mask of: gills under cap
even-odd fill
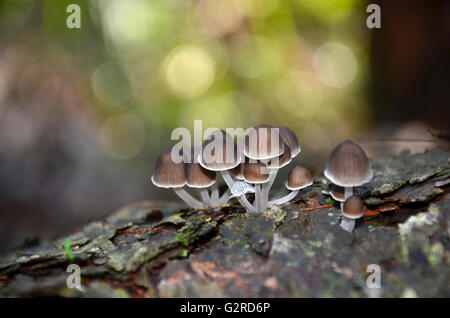
[[[336,146],[331,153],[326,169],[324,173],[325,177],[335,184],[342,187],[350,187],[359,186],[368,182],[372,179],[373,173],[370,167],[369,159],[363,149],[356,143],[350,140],[347,140]]]
[[[155,171],[151,178],[152,183],[158,187],[167,188],[174,188],[183,187],[186,183],[186,178],[185,165],[183,162],[177,163],[172,159],[172,148],[171,148],[161,153],[156,162],[155,167]]]
[[[286,184],[286,188],[290,190],[299,190],[311,185],[312,185],[313,182],[311,172],[306,168],[299,165],[297,165],[293,168],[292,168],[289,174],[287,183]]]
[[[352,195],[345,201],[343,207],[343,211],[342,211],[345,217],[352,219],[357,219],[362,217],[364,213],[364,205],[362,201],[358,196]]]

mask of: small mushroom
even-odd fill
[[[203,203],[193,197],[183,188],[186,184],[187,180],[186,175],[186,171],[184,162],[177,163],[172,160],[172,156],[171,154],[172,150],[171,148],[161,153],[157,160],[155,167],[155,171],[151,178],[153,184],[158,187],[165,188],[172,188],[177,195],[186,203],[193,208],[203,208]]]
[[[208,190],[209,187],[216,183],[216,172],[214,171],[204,169],[200,164],[196,163],[187,163],[186,166],[187,186],[191,188],[197,188],[199,192],[200,196],[205,207],[213,205],[217,205],[217,202],[212,202]]]
[[[275,178],[276,172],[279,169],[274,167],[279,164],[279,159],[285,151],[285,145],[279,133],[279,129],[268,125],[259,125],[251,130],[245,138],[244,151],[244,155],[251,160],[260,162],[264,164],[268,164],[272,161],[271,165],[275,168],[270,171],[270,177],[263,183],[265,183],[261,188],[261,192],[256,189],[255,196],[255,202],[261,208],[257,210],[265,210],[267,207],[269,189],[272,185]]]
[[[360,186],[370,181],[373,177],[373,173],[370,167],[369,160],[363,149],[356,143],[350,140],[347,140],[336,146],[331,153],[326,169],[324,172],[325,177],[330,180],[334,184],[345,188],[345,200],[353,194],[353,187]]]
[[[286,183],[286,188],[291,191],[289,194],[281,198],[268,202],[269,207],[275,205],[280,205],[285,203],[293,199],[297,195],[300,190],[309,186],[313,183],[311,172],[306,168],[299,165],[296,165],[289,173],[288,181]]]
[[[265,200],[268,202],[269,192],[275,180],[278,170],[290,163],[292,159],[296,157],[300,152],[301,150],[299,142],[294,132],[288,128],[283,126],[277,126],[278,132],[281,138],[284,143],[284,153],[277,158],[273,159],[269,162],[268,167],[272,169],[271,174],[269,181],[265,184],[264,188],[264,192]],[[276,167],[276,162],[279,162],[279,167]],[[289,155],[291,159],[288,160]]]
[[[264,203],[264,199],[262,191],[262,184],[266,183],[269,179],[270,175],[266,165],[260,162],[250,162],[245,164],[244,171],[244,178],[245,182],[249,183],[254,185],[255,191],[255,200],[253,206],[254,212],[263,212],[268,207]]]
[[[352,232],[355,226],[355,220],[361,218],[364,214],[364,206],[362,200],[358,197],[353,195],[346,199],[343,205],[342,214],[343,212],[343,217],[341,222],[340,227],[349,232]]]

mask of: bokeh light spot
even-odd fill
[[[109,35],[115,43],[125,45],[139,42],[147,38],[153,29],[153,11],[150,2],[145,0],[129,0],[125,1],[119,0],[109,0],[102,2],[106,8],[105,13],[105,18],[104,22]]]
[[[170,54],[165,64],[165,76],[167,83],[171,90],[181,97],[190,98],[197,96],[206,91],[210,86],[215,78],[216,70],[215,62],[213,58],[205,49],[192,45],[189,45],[176,48],[172,54]]]
[[[355,77],[357,72],[358,66],[356,58],[350,48],[340,43],[326,43],[318,48],[315,52],[313,58],[313,65],[316,76],[322,83],[330,87],[337,88],[343,88],[351,84]]]

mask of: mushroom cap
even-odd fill
[[[216,172],[214,171],[208,170],[204,168],[198,163],[190,163],[186,165],[187,186],[194,188],[207,188],[216,182]]]
[[[250,130],[250,131],[245,138],[244,153],[248,158],[255,160],[262,160],[269,159],[280,156],[284,151],[284,142],[279,134],[279,130],[268,125],[260,125]]]
[[[151,178],[152,183],[158,187],[167,188],[174,188],[183,187],[186,183],[186,178],[185,165],[183,162],[177,163],[173,161],[171,156],[172,148],[169,148],[159,155],[155,165],[155,171]]]
[[[234,168],[230,170],[231,175],[238,180],[244,180],[244,171],[245,163],[243,162],[242,161],[239,165]]]
[[[286,127],[282,126],[275,127],[279,129],[279,133],[283,141],[287,147],[289,147],[291,153],[291,157],[293,158],[297,156],[301,151],[301,148],[297,137],[294,132],[290,129]]]
[[[313,182],[311,172],[306,168],[299,165],[297,165],[293,168],[292,168],[289,174],[288,179],[286,183],[286,188],[293,191],[302,189],[308,186],[312,185]]]
[[[345,188],[342,187],[334,184],[330,184],[330,190],[329,192],[332,198],[337,201],[342,202],[346,201],[345,200]]]
[[[352,219],[356,219],[361,218],[364,214],[364,205],[362,201],[358,196],[354,195],[352,195],[344,202],[343,207],[343,211],[342,211],[345,217]]]
[[[201,152],[198,156],[198,161],[203,168],[214,171],[222,171],[232,169],[239,165],[242,160],[242,154],[238,152],[238,148],[232,137],[223,130],[215,130],[203,144]]]
[[[263,163],[259,162],[249,162],[244,164],[244,181],[254,184],[260,184],[264,183],[268,181],[270,177],[270,171]]]
[[[338,186],[349,187],[359,186],[368,182],[372,179],[373,175],[372,168],[371,170],[369,160],[363,149],[356,143],[350,140],[347,140],[336,146],[331,153],[326,169],[324,172],[325,177]]]
[[[280,156],[270,159],[270,160],[267,164],[267,168],[272,169],[279,169],[285,166],[291,162],[292,160],[291,152],[289,147],[285,144],[284,151]]]

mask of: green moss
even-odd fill
[[[71,249],[71,239],[70,237],[66,239],[64,246],[64,251],[66,256],[70,263],[72,263],[74,259],[73,253]]]

